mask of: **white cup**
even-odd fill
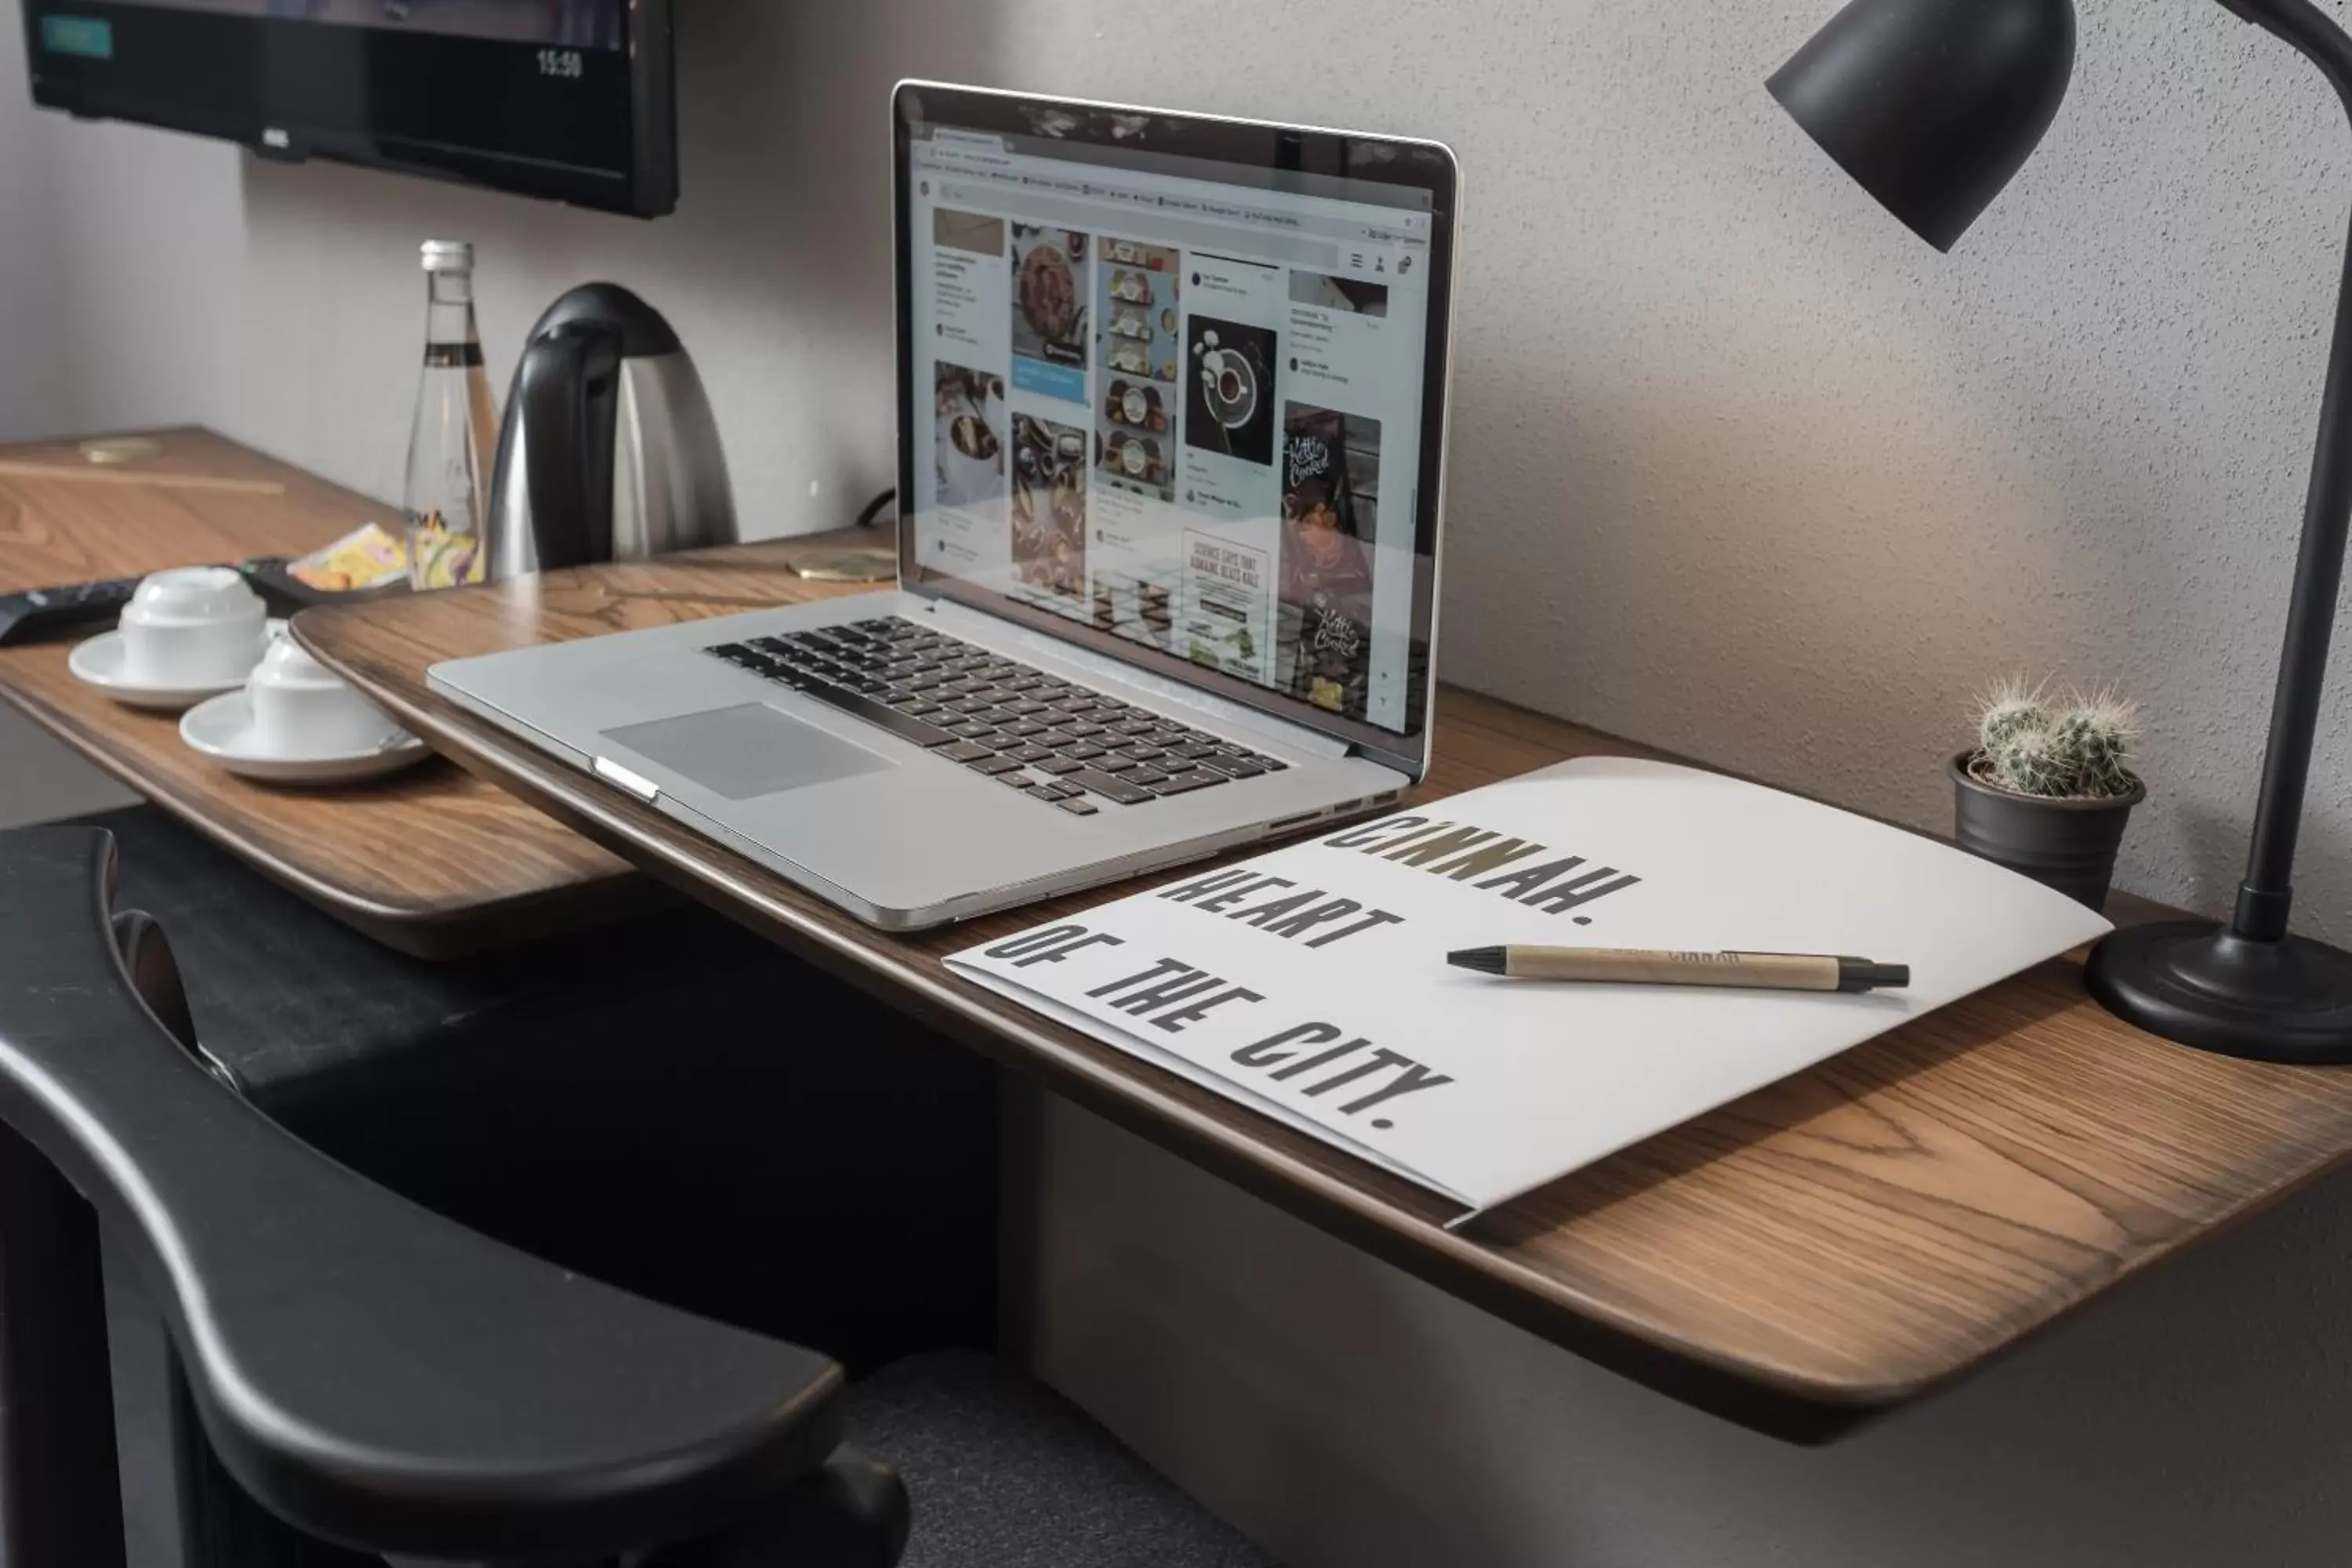
[[[145,576],[120,616],[124,677],[137,685],[232,685],[245,678],[261,656],[268,635],[264,603],[237,572],[226,567],[194,567],[158,572]]]
[[[336,756],[366,751],[400,733],[396,725],[378,708],[320,663],[289,637],[274,640],[246,683],[253,718],[253,741],[259,752],[277,756]]]

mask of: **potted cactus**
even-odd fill
[[[1978,705],[1977,743],[1949,763],[1956,792],[1956,838],[1960,847],[2047,884],[2095,910],[2103,907],[2130,810],[2145,797],[2146,787],[2131,768],[2131,748],[2137,735],[2135,707],[2105,691],[2058,696],[2013,681],[2004,681]]]

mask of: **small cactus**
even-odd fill
[[[2009,679],[2002,680],[1982,702],[1979,725],[1979,747],[1989,755],[2000,753],[2015,735],[2025,730],[2045,728],[2051,721],[2042,689],[2027,689],[2020,679]]]
[[[1979,705],[1979,749],[1970,762],[1970,772],[1981,780],[2018,794],[2046,798],[2110,798],[2129,794],[2138,783],[2130,767],[2131,748],[2137,736],[2136,708],[2105,689],[2052,699],[2042,688],[2027,689],[2020,681],[2005,680]]]
[[[2046,726],[2024,726],[2012,731],[2002,746],[1990,754],[1996,782],[2015,793],[2038,796],[2063,795],[2070,793],[2073,773],[2068,754],[2063,750],[2057,731]]]

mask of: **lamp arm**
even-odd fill
[[[2352,110],[2352,37],[2312,0],[2215,0],[2224,9],[2277,37],[2304,54],[2320,68]]]
[[[2293,868],[2352,516],[2352,237],[2347,237],[2343,279],[2292,592],[2245,877],[2239,889],[2231,929],[2239,937],[2274,943],[2287,936]],[[2320,68],[2352,115],[2352,38],[2311,0],[2217,0],[2224,8],[2289,43]]]

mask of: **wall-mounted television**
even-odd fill
[[[131,121],[234,140],[274,158],[320,157],[448,178],[646,217],[672,211],[677,190],[669,0],[23,0],[33,96],[37,103],[86,117]]]

